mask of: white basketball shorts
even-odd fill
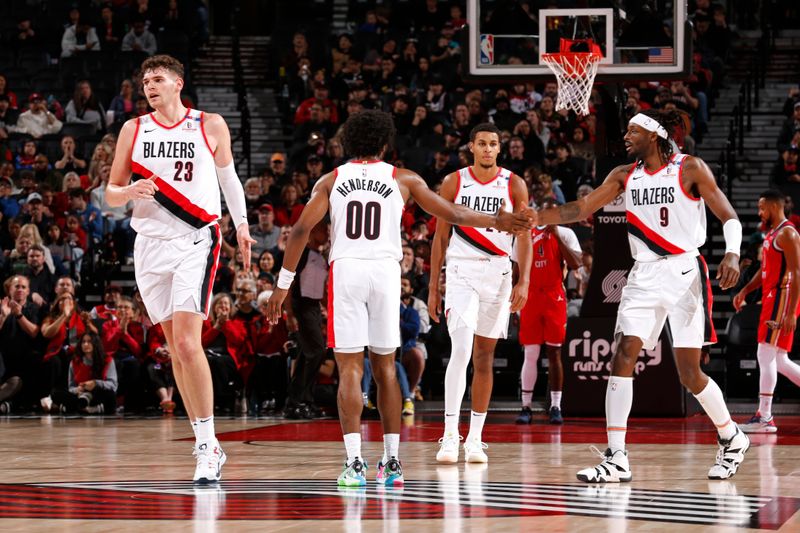
[[[645,349],[653,349],[656,345],[666,320],[668,318],[675,348],[698,348],[717,341],[711,320],[711,294],[707,268],[702,256],[687,253],[651,262],[636,262],[629,275],[627,283],[622,292],[615,331],[615,337],[619,334],[638,337],[643,341]]]
[[[159,239],[137,234],[134,246],[134,261],[136,282],[150,318],[155,323],[171,320],[174,311],[185,311],[200,314],[206,319],[208,315],[213,283],[217,268],[220,251],[220,230],[216,223],[180,237],[169,239]]]
[[[331,263],[328,281],[328,308],[327,339],[328,347],[341,352],[360,352],[366,347],[380,349],[379,353],[391,353],[401,345],[400,322],[401,269],[398,261],[394,259],[366,259],[340,258]]]
[[[510,297],[512,289],[512,267],[508,257],[480,259],[449,259],[446,270],[445,311],[449,331],[453,332],[461,327],[467,327],[480,336],[495,339],[506,338],[510,313]]]

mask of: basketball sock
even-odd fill
[[[487,413],[478,413],[472,410],[471,414],[469,434],[468,432],[467,440],[475,440],[479,442],[481,441],[482,434],[482,430],[485,422]]]
[[[383,434],[384,444],[384,454],[381,462],[385,465],[391,457],[397,458],[399,455],[399,448],[400,434]]]
[[[204,419],[198,418],[196,421],[197,426],[196,435],[196,441],[198,445],[216,440],[213,415]]]
[[[781,349],[777,349],[776,362],[777,372],[785,376],[797,386],[800,386],[800,366],[790,360],[786,351]]]
[[[625,451],[625,441],[627,426],[627,421],[631,410],[633,394],[633,377],[610,376],[607,386],[605,405],[607,424],[608,446],[611,449],[612,453],[619,450]]]
[[[347,454],[347,465],[350,465],[356,458],[361,459],[361,433],[350,433],[343,436]]]
[[[524,360],[521,371],[522,407],[530,407],[532,403],[532,395],[537,377],[538,370],[537,366],[541,348],[541,345],[524,345]]]
[[[758,343],[757,355],[759,366],[759,413],[763,418],[768,419],[772,416],[771,408],[774,390],[777,383],[778,365],[776,359],[776,350],[774,346],[764,343]]]
[[[191,424],[192,430],[195,437],[197,440],[197,430],[198,424],[196,420],[194,421],[192,421]]]
[[[708,384],[700,393],[695,395],[696,398],[717,428],[720,438],[724,440],[728,440],[736,434],[736,424],[732,421],[721,390],[715,382],[715,381],[709,378]]]
[[[462,327],[450,332],[451,340],[451,353],[445,375],[445,433],[451,432],[458,435],[458,419],[467,381],[467,367],[471,358],[474,336],[473,330]]]
[[[562,391],[551,391],[550,395],[551,397],[551,408],[554,407],[560,409],[561,407]]]

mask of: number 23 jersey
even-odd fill
[[[632,255],[636,261],[653,261],[666,256],[687,253],[699,254],[698,248],[706,242],[706,220],[705,205],[702,198],[694,198],[683,188],[682,175],[686,154],[674,154],[664,166],[652,173],[647,171],[642,163],[635,164],[626,179],[625,188],[625,202],[627,214],[628,237]]]
[[[332,223],[330,262],[343,258],[368,259],[393,259],[398,261],[402,260],[401,233],[401,219],[405,204],[395,177],[396,168],[382,161],[366,160],[353,160],[335,169],[335,178],[329,198],[329,209]]]
[[[131,225],[138,233],[154,238],[169,239],[185,235],[216,222],[221,212],[220,190],[216,173],[214,157],[207,139],[203,124],[203,111],[189,109],[183,119],[172,126],[166,126],[159,123],[152,113],[139,117],[137,121],[131,156],[132,180],[152,179],[159,188],[152,200],[135,200]]]

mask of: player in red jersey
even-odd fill
[[[757,356],[760,368],[759,409],[748,423],[740,426],[743,431],[751,433],[773,433],[777,431],[771,411],[773,394],[777,381],[777,374],[781,373],[792,381],[795,385],[800,386],[800,367],[789,359],[788,354],[792,347],[800,301],[800,237],[796,228],[786,219],[784,209],[786,195],[776,190],[768,190],[761,194],[758,204],[759,216],[769,230],[763,242],[763,257],[761,267],[751,280],[734,298],[733,303],[738,312],[745,303],[745,297],[760,286],[762,290],[762,307],[759,323]]]
[[[537,366],[542,343],[549,362],[548,370],[550,397],[549,419],[552,424],[563,424],[560,405],[563,391],[563,368],[561,360],[561,347],[566,337],[567,307],[566,291],[563,283],[565,266],[572,270],[581,266],[581,249],[576,234],[570,229],[563,226],[550,225],[536,227],[531,231],[532,255],[527,304],[520,312],[519,342],[524,348],[524,362],[521,370],[522,408],[516,422],[520,424],[530,424],[532,420],[531,404],[533,391],[537,376]],[[544,200],[542,208],[553,208],[555,203],[551,200]],[[514,267],[515,276],[519,274],[516,261]]]

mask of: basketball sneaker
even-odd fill
[[[217,440],[211,442],[201,444],[195,447],[193,454],[196,458],[196,470],[193,480],[195,484],[202,485],[210,484],[218,482],[221,478],[221,470],[227,459],[226,455],[220,446]]]
[[[345,469],[339,476],[337,480],[338,486],[343,487],[358,487],[366,485],[366,475],[367,465],[360,458],[356,458],[349,465],[345,462]]]
[[[550,424],[559,425],[563,424],[563,419],[562,414],[560,408],[556,407],[551,407],[549,411],[549,418]]]
[[[403,403],[402,414],[404,416],[413,416],[415,412],[415,407],[413,402],[410,398],[406,398]]]
[[[626,450],[618,450],[612,453],[611,449],[607,448],[605,452],[601,452],[594,445],[589,448],[603,460],[598,466],[581,470],[577,474],[577,479],[584,482],[591,483],[610,483],[629,482],[632,478],[632,474],[630,469]]]
[[[732,438],[728,440],[723,440],[718,437],[719,449],[716,458],[716,462],[710,469],[708,473],[708,479],[727,479],[735,475],[744,457],[750,446],[750,441],[746,434],[737,426],[736,432]]]
[[[745,433],[773,433],[777,432],[777,428],[774,422],[773,416],[768,419],[764,418],[758,411],[748,422],[739,426],[740,429]]]
[[[443,437],[439,439],[440,448],[436,456],[436,460],[441,463],[453,464],[458,462],[459,454],[459,442],[464,438],[454,433],[446,433]]]
[[[392,456],[385,465],[381,462],[378,463],[378,472],[376,478],[376,482],[381,485],[388,486],[400,486],[404,484],[404,480],[402,466],[399,460]]]
[[[483,450],[488,449],[488,444],[482,442],[476,439],[467,439],[463,445],[465,453],[465,461],[468,463],[488,463],[488,457]]]
[[[531,424],[533,415],[532,411],[530,407],[524,406],[521,410],[518,416],[515,421],[516,424]]]

